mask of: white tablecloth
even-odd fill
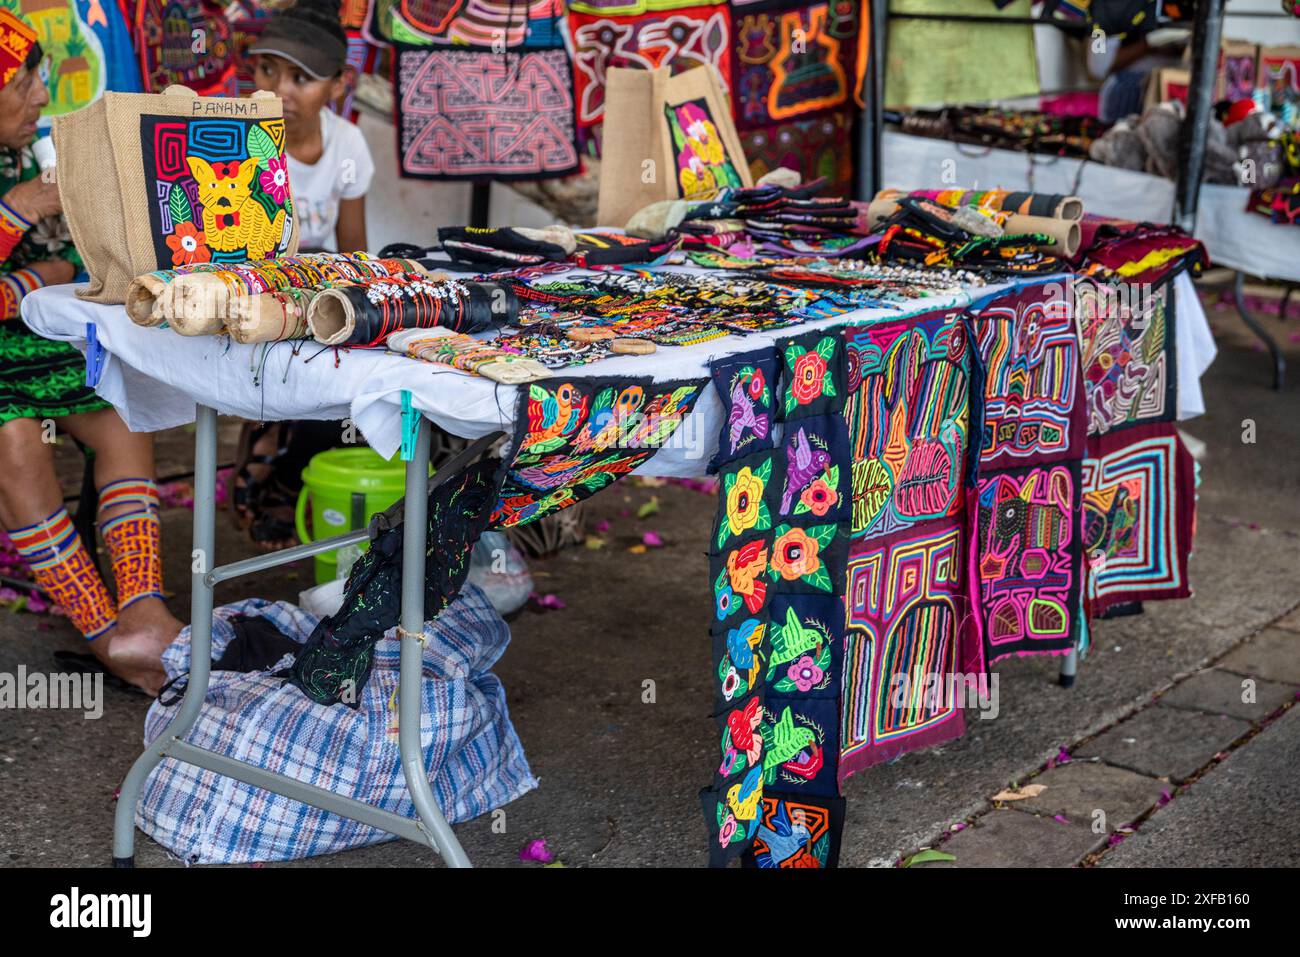
[[[1200,379],[1217,355],[1217,348],[1199,297],[1190,275],[1184,272],[1175,278],[1175,345],[1177,388],[1177,419],[1184,420],[1206,413]]]
[[[256,420],[351,419],[371,446],[386,458],[397,452],[401,443],[400,392],[410,390],[413,406],[450,433],[472,439],[500,429],[512,434],[518,388],[377,349],[340,350],[335,368],[335,351],[312,341],[241,346],[224,336],[183,337],[168,329],[137,327],[121,308],[77,300],[73,284],[37,290],[22,301],[22,318],[32,329],[49,338],[67,341],[86,352],[88,324],[95,324],[97,339],[108,353],[96,392],[115,406],[132,431],[154,431],[194,422],[196,403],[214,407],[220,413]],[[694,346],[664,348],[648,356],[620,356],[556,372],[556,376],[649,376],[658,381],[707,377],[710,360],[715,356],[751,351],[804,330],[851,320],[883,319],[971,302],[968,295],[920,299],[906,309],[865,309],[764,334],[730,336]],[[715,450],[723,408],[713,389],[708,388],[678,433],[638,472],[658,476],[699,476]],[[1006,284],[974,290],[980,299],[1011,287]]]
[[[1174,214],[1176,185],[1165,178],[1076,159],[1050,157],[972,146],[886,130],[882,139],[883,187],[907,190],[943,188],[1028,190],[1077,195],[1083,199],[1085,212],[1139,221],[1168,223]],[[1274,224],[1263,216],[1245,211],[1249,191],[1238,187],[1206,184],[1202,187],[1195,236],[1204,243],[1214,263],[1261,277],[1300,281],[1300,227]]]
[[[22,300],[22,319],[36,332],[87,351],[87,326],[94,323],[97,339],[107,352],[96,392],[115,406],[132,431],[155,431],[194,422],[196,403],[215,407],[219,413],[255,420],[351,420],[374,449],[387,458],[398,452],[401,440],[401,391],[410,390],[413,406],[450,433],[472,439],[499,429],[512,434],[518,387],[503,386],[484,378],[375,349],[338,350],[325,348],[312,341],[243,346],[224,336],[183,337],[168,329],[139,327],[129,320],[122,306],[107,306],[76,299],[73,284],[39,289]],[[651,355],[615,357],[555,373],[574,376],[649,376],[657,381],[707,378],[710,361],[716,356],[751,351],[804,330],[849,321],[870,321],[973,302],[1000,294],[1014,283],[970,289],[968,294],[920,299],[906,309],[865,309],[764,334],[730,336],[694,346],[664,348]],[[1176,330],[1179,419],[1204,413],[1199,378],[1214,357],[1214,342],[1189,278],[1178,279]],[[671,441],[638,471],[655,476],[699,476],[715,450],[722,417],[721,402],[710,387]]]

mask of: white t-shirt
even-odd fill
[[[336,251],[336,231],[340,200],[361,197],[367,192],[374,173],[374,164],[363,135],[358,127],[326,108],[319,113],[323,150],[320,158],[315,164],[306,164],[290,156],[288,164],[292,192],[298,218],[300,247]]]

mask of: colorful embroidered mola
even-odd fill
[[[1049,282],[1020,288],[971,311],[970,315],[980,359],[984,367],[984,415],[980,461],[981,471],[1082,458],[1087,426],[1080,373],[1080,345],[1065,283]]]
[[[762,868],[799,868],[822,869],[837,867],[845,804],[844,798],[811,798],[803,796],[787,796],[768,791],[762,797],[752,852],[743,857],[744,865]]]
[[[845,404],[852,461],[852,533],[854,538],[882,536],[929,520],[958,514],[963,508],[962,490],[969,430],[969,340],[959,312],[941,311],[847,330],[849,395]]]
[[[658,383],[646,378],[576,378],[539,381],[520,391],[513,459],[504,482],[500,498],[492,514],[492,527],[502,528],[530,522],[583,500],[638,467],[670,440],[694,405],[705,383],[693,381]]]
[[[570,4],[568,27],[573,39],[575,98],[579,128],[584,131],[602,122],[604,116],[606,71],[609,67],[670,68],[673,73],[708,64],[716,67],[724,79],[731,76],[731,27],[726,6],[701,4],[624,16],[576,12],[576,4]]]
[[[733,12],[736,55],[734,95],[738,125],[743,128],[763,127],[795,119],[814,112],[851,108],[858,88],[858,63],[868,31],[860,29],[861,6],[852,0],[833,0],[781,12]]]
[[[961,707],[968,701],[966,681],[979,682],[983,670],[976,632],[969,624],[964,523],[958,518],[921,523],[883,539],[855,540],[849,557],[846,599],[848,626],[845,639],[840,778],[920,747],[928,747],[960,736],[964,729]]]
[[[1082,607],[1082,561],[1081,498],[1079,461],[993,473],[978,480],[978,557],[982,612],[985,628],[985,656],[989,663],[1012,654],[1064,653],[1075,647]]]
[[[770,348],[715,361],[711,366],[711,374],[724,411],[724,422],[719,439],[719,450],[711,464],[710,471],[717,471],[718,464],[755,452],[773,448],[774,396],[778,367],[774,351]]]
[[[432,180],[538,178],[565,176],[578,168],[571,64],[564,48],[508,50],[501,54],[488,49],[440,48],[394,44],[399,157],[402,176]]]
[[[261,121],[230,118],[189,119],[173,116],[142,115],[139,121],[146,187],[155,200],[148,208],[158,268],[264,260],[284,254],[289,247],[293,226],[293,211],[284,146],[284,121],[279,118]]]
[[[1087,390],[1086,410],[1089,435],[1102,435],[1113,429],[1135,424],[1174,420],[1177,402],[1174,283],[1172,277],[1156,288],[1137,283],[1112,286],[1082,279],[1074,284],[1074,301],[1082,347],[1082,361]]]
[[[1082,465],[1083,511],[1083,548],[1090,569],[1088,595],[1094,615],[1115,604],[1143,600],[1189,597],[1191,591],[1187,568],[1195,526],[1195,464],[1171,423],[1158,423],[1121,429],[1089,440],[1088,454]]]

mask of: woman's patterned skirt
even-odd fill
[[[85,382],[85,362],[82,354],[66,342],[47,339],[30,330],[19,320],[0,322],[0,424],[18,418],[46,419],[110,407]]]

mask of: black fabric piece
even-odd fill
[[[1145,613],[1142,601],[1137,601],[1119,602],[1108,606],[1100,612],[1092,614],[1093,620],[1108,620],[1132,616]]]
[[[444,251],[454,259],[482,265],[499,266],[524,266],[550,261],[558,262],[567,260],[568,256],[564,248],[556,244],[534,240],[509,227],[492,228],[450,226],[438,228],[438,237]]]
[[[845,213],[851,212],[851,207],[840,197],[817,198],[816,194],[826,185],[826,177],[821,177],[793,188],[785,188],[772,184],[726,191],[715,201],[703,201],[690,206],[684,216],[684,223],[694,220],[708,220],[722,218],[748,218],[763,214],[777,214],[791,207],[805,213],[823,210],[829,213],[839,210]]]
[[[901,209],[888,220],[889,225],[899,221],[905,225],[914,225],[928,234],[953,242],[965,242],[974,236],[952,221],[953,210],[933,201],[917,197],[903,196],[895,200]]]
[[[493,265],[465,262],[453,259],[425,257],[417,260],[422,266],[431,271],[469,276],[479,276],[496,272],[512,270],[516,266]]]
[[[1094,26],[1106,33],[1122,36],[1138,27],[1137,32],[1142,35],[1157,27],[1158,8],[1157,0],[1091,0],[1088,10],[1089,18]]]
[[[675,248],[676,241],[673,237],[666,240],[644,240],[619,234],[577,233],[575,237],[577,242],[577,249],[574,258],[579,265],[592,266],[651,262]]]
[[[287,654],[296,654],[300,647],[299,643],[283,633],[272,623],[261,615],[240,615],[230,618],[236,636],[228,643],[221,656],[212,663],[213,670],[245,672],[262,671],[268,669]]]
[[[422,259],[432,252],[438,250],[438,246],[428,247],[411,243],[395,242],[387,245],[378,251],[378,258],[387,258]]]
[[[232,671],[244,673],[267,670],[287,655],[296,654],[301,647],[299,643],[279,630],[275,625],[263,616],[239,614],[229,619],[236,635],[226,646],[220,658],[214,659],[211,666],[213,671]],[[188,683],[188,671],[171,678],[160,690],[158,698],[163,707],[171,707],[182,699]],[[276,672],[276,677],[288,677],[288,671]]]
[[[372,651],[377,641],[400,621],[404,524],[380,532],[364,555],[354,564],[346,582],[344,599],[339,612],[321,620],[297,655],[288,680],[315,702],[328,705],[342,702],[356,710],[373,663]],[[450,466],[438,474],[449,476],[430,491],[428,503],[428,539],[425,568],[425,619],[435,618],[460,592],[469,568],[469,553],[486,526],[499,493],[503,473],[500,460],[489,458],[453,473]]]

